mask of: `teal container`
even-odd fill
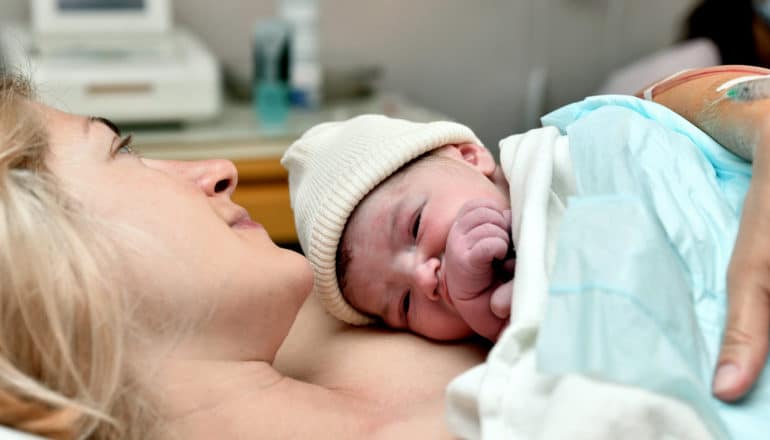
[[[252,96],[256,114],[261,124],[270,129],[281,128],[286,122],[289,112],[288,55],[290,30],[289,24],[285,20],[277,19],[268,19],[257,22],[255,27],[254,40],[254,76]]]
[[[287,119],[289,110],[289,101],[288,88],[286,84],[279,81],[271,81],[263,80],[255,82],[254,91],[254,97],[256,104],[256,112],[262,124],[272,127],[284,125]]]

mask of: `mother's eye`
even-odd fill
[[[132,140],[132,135],[128,135],[122,139],[113,151],[113,155],[121,154],[125,154],[138,155],[138,152],[131,146]]]
[[[131,154],[135,154],[137,152],[129,145],[124,145],[116,150],[117,153]]]

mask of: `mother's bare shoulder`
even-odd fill
[[[345,391],[383,403],[417,402],[443,398],[444,389],[451,379],[462,372],[483,361],[488,348],[481,343],[471,342],[446,344],[434,342],[411,334],[375,328],[357,328],[341,323],[326,313],[316,298],[311,296],[303,306],[293,327],[277,355],[274,365],[281,373],[296,379],[337,390]]]

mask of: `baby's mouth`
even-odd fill
[[[444,269],[444,255],[442,254],[440,258],[440,265],[436,275],[437,277],[437,286],[436,288],[440,297],[449,305],[453,307],[454,305],[453,301],[450,296],[447,288],[446,279],[446,275]]]
[[[516,260],[516,252],[511,242],[504,260],[495,260],[493,263],[493,268],[496,278],[502,282],[510,281],[514,276]]]

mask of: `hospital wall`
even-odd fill
[[[494,146],[501,137],[535,126],[539,114],[592,93],[602,82],[609,71],[673,42],[679,35],[682,21],[697,0],[395,0],[381,1],[341,0],[319,0],[321,4],[320,33],[323,63],[337,68],[375,64],[383,66],[383,89],[402,93],[417,103],[439,111],[472,127],[486,144]],[[204,40],[231,72],[246,78],[250,71],[249,39],[255,20],[275,14],[275,2],[271,0],[174,0],[175,21],[190,28]],[[0,19],[27,19],[29,13],[27,0],[0,0]]]

